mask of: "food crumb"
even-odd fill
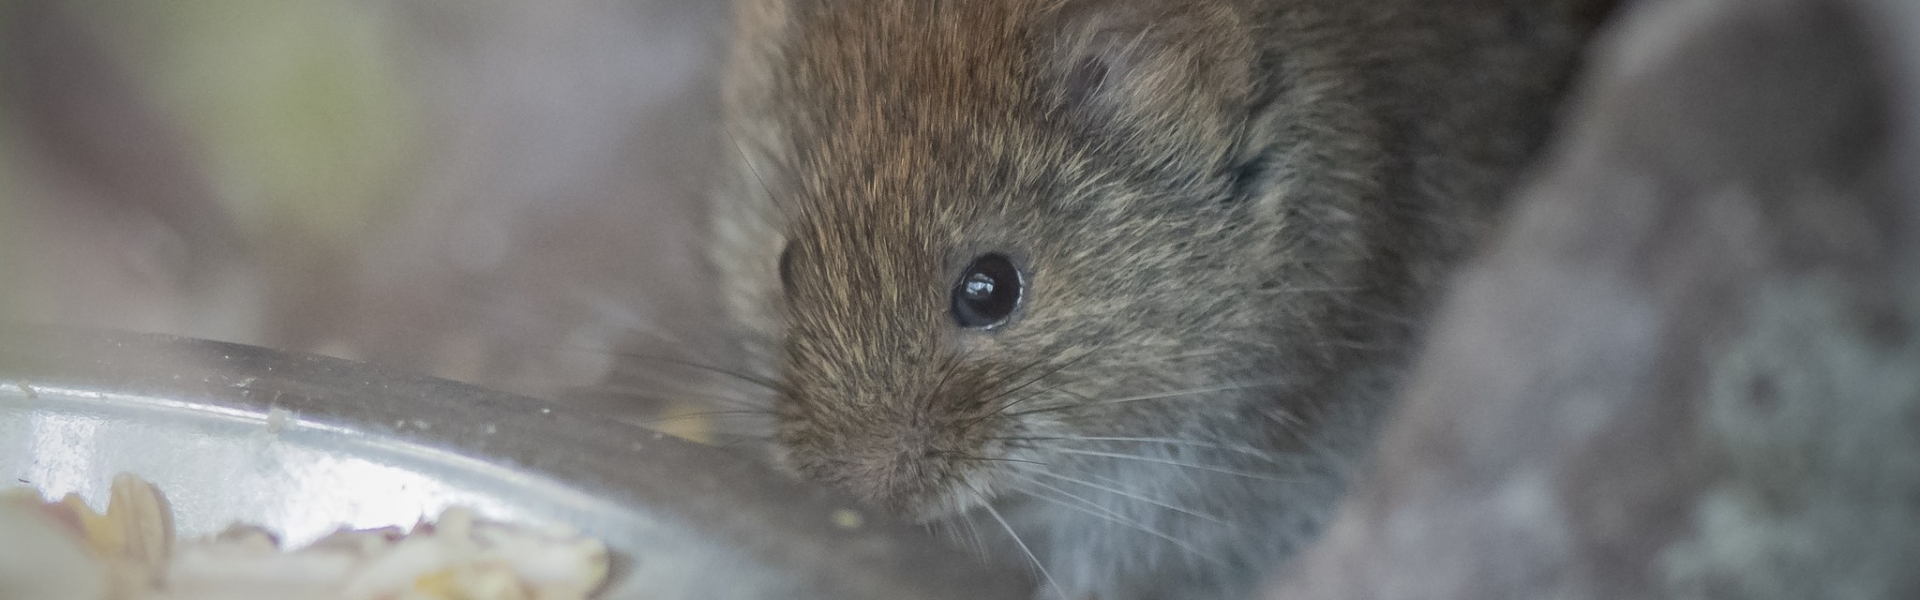
[[[864,518],[859,512],[848,509],[840,509],[833,512],[831,516],[832,522],[837,526],[844,529],[856,529],[860,527],[864,524]]]
[[[292,412],[283,408],[275,407],[269,410],[267,417],[267,429],[270,434],[278,435],[294,417]]]

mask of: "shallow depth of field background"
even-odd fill
[[[285,2],[249,0],[0,0],[0,316],[15,320],[69,323],[189,335],[360,359],[549,398],[601,381],[617,349],[676,354],[710,322],[701,256],[703,181],[727,147],[712,140],[717,62],[724,53],[725,2],[669,0],[362,0]]]

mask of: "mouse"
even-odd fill
[[[988,558],[1033,575],[1044,598],[1237,598],[1256,592],[1261,575],[1317,536],[1367,451],[1449,270],[1496,225],[1506,192],[1543,139],[1586,40],[1612,7],[1608,0],[739,0],[722,85],[722,128],[733,150],[712,194],[710,252],[741,373],[756,391],[734,395],[765,412],[768,461],[897,516],[924,522]]]

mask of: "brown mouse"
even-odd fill
[[[752,374],[768,382],[775,462],[900,514],[943,525],[1000,560],[1031,567],[1053,595],[1071,598],[1228,598],[1250,594],[1262,572],[1316,534],[1365,449],[1444,273],[1490,225],[1505,190],[1540,139],[1583,42],[1607,8],[1607,0],[947,0],[742,0],[726,87],[726,129],[739,155],[716,198],[714,255]]]

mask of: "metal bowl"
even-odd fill
[[[151,335],[30,329],[0,331],[0,475],[3,483],[31,484],[53,497],[74,491],[101,508],[112,475],[127,471],[152,481],[169,497],[181,536],[211,535],[235,520],[265,525],[296,545],[342,527],[404,526],[458,504],[500,521],[570,525],[607,542],[618,556],[607,598],[681,598],[986,599],[1031,597],[1031,585],[1020,575],[997,572],[931,539],[923,530],[865,512],[850,501],[786,479],[743,457],[545,403],[432,378],[387,371],[364,364],[232,344]]]

